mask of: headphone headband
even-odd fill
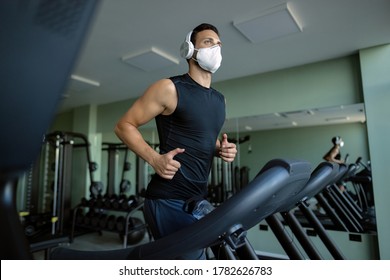
[[[191,36],[193,32],[194,31],[190,31],[186,36],[186,40],[184,41],[189,42],[193,43],[191,41]]]

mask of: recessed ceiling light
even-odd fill
[[[245,37],[253,43],[258,43],[289,35],[298,32],[302,32],[302,28],[295,15],[292,13],[291,8],[288,3],[283,3],[260,14],[247,18],[234,21],[233,24]]]
[[[72,74],[70,78],[69,89],[76,91],[82,91],[97,87],[101,86],[100,85],[100,82],[87,78],[77,75]]]
[[[343,116],[341,117],[326,118],[325,120],[328,122],[333,122],[342,121],[346,121],[350,119],[348,116]]]
[[[179,64],[179,59],[166,53],[155,47],[151,47],[150,49],[145,50],[123,56],[122,61],[133,66],[148,72],[159,69]]]

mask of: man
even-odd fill
[[[189,66],[189,72],[183,75],[160,80],[151,85],[118,122],[115,128],[115,133],[129,148],[152,166],[156,173],[152,178],[147,188],[144,206],[145,217],[156,239],[174,232],[191,224],[211,210],[211,205],[205,200],[207,193],[208,178],[214,156],[218,156],[227,162],[233,162],[237,152],[235,144],[228,142],[226,133],[222,135],[222,140],[217,139],[225,119],[225,100],[222,94],[211,87],[212,74],[219,68],[222,59],[221,52],[221,43],[217,28],[209,24],[201,24],[188,34],[185,41],[181,47],[181,55],[186,58]],[[138,129],[142,125],[148,122],[155,118],[159,135],[160,153],[158,153],[146,143]],[[179,257],[185,259],[205,259],[204,250],[199,250]]]

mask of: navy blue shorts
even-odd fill
[[[145,199],[144,204],[144,213],[146,221],[150,228],[155,239],[157,239],[175,232],[192,224],[198,220],[191,214],[184,211],[184,207],[185,201],[174,199],[158,199],[154,200],[150,199]],[[178,259],[186,259],[191,260],[206,259],[205,250],[203,249],[187,253],[177,258]]]

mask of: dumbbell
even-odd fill
[[[107,227],[108,219],[109,216],[106,214],[102,214],[99,218],[99,228],[101,229],[105,229]]]
[[[123,200],[121,205],[121,209],[126,210],[128,210],[134,207],[138,204],[137,199],[134,195],[130,195],[127,199]]]
[[[104,201],[104,207],[107,209],[111,209],[113,208],[113,204],[116,199],[117,199],[117,195],[115,194],[113,194],[109,196],[106,196],[106,199]]]
[[[122,205],[123,201],[127,199],[126,195],[122,195],[124,194],[121,195],[112,201],[112,208],[116,210],[119,210],[121,207],[121,203]]]
[[[100,208],[98,209],[104,208],[104,203],[105,199],[102,195],[98,195],[98,197],[96,199],[95,204],[94,204],[96,208]]]
[[[112,231],[115,230],[116,224],[116,217],[114,215],[110,215],[107,220],[107,225],[106,227],[107,229]]]
[[[126,220],[125,217],[121,216],[118,216],[116,220],[116,230],[119,232],[124,232]]]

